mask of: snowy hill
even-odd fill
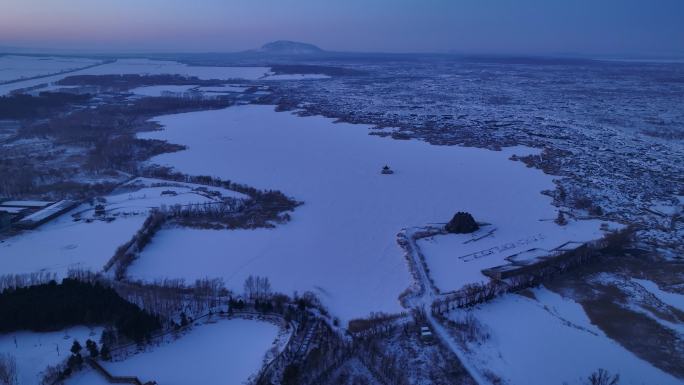
[[[320,48],[312,44],[281,40],[268,43],[262,46],[257,52],[275,55],[308,55],[322,53],[325,51]]]

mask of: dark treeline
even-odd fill
[[[48,92],[41,92],[38,96],[34,96],[22,94],[9,96],[0,97],[0,119],[33,119],[43,117],[67,106],[87,102],[92,96],[88,94],[79,94]]]
[[[190,227],[224,229],[274,227],[276,223],[284,223],[290,220],[289,212],[293,210],[302,203],[291,198],[278,190],[261,190],[242,184],[209,176],[192,176],[176,172],[166,167],[152,167],[143,171],[143,176],[152,178],[224,188],[242,193],[252,198],[237,206],[225,201],[223,205],[200,205],[192,207],[172,207],[166,212],[179,224]]]
[[[281,204],[290,205],[294,208],[301,203],[293,200],[285,195],[281,192],[276,190],[260,190],[244,184],[234,182],[230,180],[223,180],[219,178],[204,175],[194,176],[176,172],[168,167],[152,167],[143,171],[142,176],[159,179],[169,180],[179,182],[198,184],[216,187],[220,187],[239,192],[249,196],[259,201],[277,201]]]
[[[54,139],[56,143],[75,145],[88,148],[84,166],[88,171],[101,172],[112,169],[135,172],[138,163],[158,154],[183,150],[184,146],[171,144],[164,141],[141,139],[134,136],[137,132],[156,129],[157,125],[147,120],[152,117],[169,113],[228,107],[233,101],[220,99],[210,100],[175,98],[143,98],[129,105],[112,105],[102,106],[96,109],[86,109],[55,117],[47,121],[25,126],[20,131],[20,137],[49,137]]]
[[[222,108],[232,105],[232,100],[226,99],[203,99],[164,97],[138,99],[131,103],[103,105],[95,109],[85,109],[71,112],[62,116],[54,117],[48,121],[22,127],[20,133],[22,137],[43,136],[50,136],[61,142],[87,144],[93,144],[107,138],[156,128],[157,126],[151,123],[145,123],[151,117],[169,113]]]
[[[157,125],[147,120],[152,117],[169,113],[221,108],[231,105],[233,101],[226,99],[144,98],[129,104],[101,106],[95,109],[81,109],[67,113],[67,106],[62,105],[62,109],[54,109],[52,119],[29,122],[21,126],[18,136],[22,138],[49,137],[57,144],[75,145],[84,148],[85,156],[74,159],[78,162],[69,168],[59,168],[51,167],[51,152],[39,152],[32,154],[0,154],[0,195],[11,197],[32,194],[41,194],[45,192],[60,192],[59,197],[81,195],[91,189],[88,185],[69,182],[71,177],[85,170],[99,174],[111,173],[115,170],[135,173],[140,162],[158,154],[183,150],[184,146],[168,143],[164,141],[135,138],[137,132],[156,129]],[[3,108],[17,107],[17,111],[29,111],[34,100],[44,100],[44,98],[21,95],[8,98],[0,98],[0,120]],[[29,100],[27,106],[20,105],[23,99]],[[3,102],[11,99],[13,103],[2,106]],[[82,96],[68,94],[65,98]]]
[[[138,162],[148,159],[157,155],[184,150],[186,146],[169,143],[165,141],[152,139],[143,139],[137,138],[131,135],[123,135],[119,136],[109,136],[97,141],[87,155],[86,169],[92,171],[98,171],[111,169],[122,170],[130,172],[135,172]]]
[[[166,213],[156,209],[151,211],[141,227],[132,237],[129,241],[118,247],[113,256],[104,266],[104,270],[107,271],[116,266],[115,275],[117,279],[123,279],[126,274],[126,270],[144,248],[150,242],[152,238],[161,227],[167,218]]]
[[[65,78],[56,83],[59,85],[68,86],[96,86],[119,91],[123,91],[137,87],[159,85],[190,85],[207,86],[220,85],[226,82],[218,80],[202,80],[196,77],[190,77],[179,75],[170,74],[150,75],[128,74],[122,75],[76,75]]]
[[[321,74],[331,76],[352,76],[365,75],[368,73],[356,69],[341,67],[314,65],[299,65],[279,64],[277,65],[271,65],[271,70],[276,74]]]
[[[64,279],[60,285],[53,281],[46,284],[14,289],[7,289],[0,293],[0,308],[2,312],[0,319],[0,332],[4,333],[18,330],[53,331],[76,325],[113,325],[119,334],[133,341],[142,342],[151,336],[152,332],[161,328],[159,319],[142,310],[137,306],[126,301],[113,290],[97,283],[82,282],[74,279]]]

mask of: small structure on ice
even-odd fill
[[[105,206],[102,204],[97,204],[95,207],[94,212],[95,216],[104,216],[106,213]]]
[[[429,328],[430,327],[425,326],[421,326],[420,331],[420,337],[423,342],[428,343],[429,343],[433,341],[433,337],[432,333]]]
[[[394,173],[393,169],[392,171],[388,165],[386,165],[382,168],[381,173],[381,174],[388,175],[392,174]]]
[[[450,221],[446,224],[445,228],[447,232],[460,234],[467,233],[471,233],[479,229],[479,226],[470,213],[464,212],[457,212]]]

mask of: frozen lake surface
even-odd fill
[[[376,311],[402,312],[397,296],[411,283],[408,269],[395,235],[404,227],[446,221],[458,210],[468,210],[480,220],[512,227],[524,235],[526,226],[536,225],[541,218],[554,219],[556,212],[549,199],[539,192],[553,187],[550,176],[507,159],[514,153],[531,153],[529,148],[513,148],[498,152],[472,148],[432,146],[424,142],[391,140],[368,135],[368,126],[335,123],[323,117],[299,117],[290,113],[275,112],[273,106],[241,106],[220,110],[173,115],[157,118],[166,129],[143,136],[188,145],[188,150],[155,157],[153,161],[193,175],[212,175],[261,188],[277,189],[306,203],[294,212],[292,222],[276,228],[241,231],[212,231],[175,228],[161,231],[129,270],[131,277],[151,280],[163,277],[223,277],[230,287],[240,292],[245,278],[251,274],[269,276],[275,289],[286,293],[314,291],[333,312],[344,321]],[[381,175],[379,171],[386,163],[396,171],[394,175]]]
[[[166,74],[174,74],[192,77],[197,77],[204,80],[218,79],[223,80],[240,79],[253,80],[261,78],[271,73],[269,67],[213,67],[191,66],[173,61],[164,61],[144,59],[121,59],[114,62],[78,71],[19,82],[0,86],[0,95],[7,94],[13,90],[42,85],[48,85],[69,76],[82,75],[105,75],[128,74],[153,75]],[[20,67],[25,58],[17,55],[4,65],[8,68]],[[11,76],[18,76],[15,70]],[[55,73],[52,69],[46,74]],[[26,72],[26,77],[32,73]]]
[[[27,56],[11,55],[0,56],[0,83],[34,77],[55,74],[64,71],[74,70],[96,64],[101,62],[101,60],[82,58],[60,57]]]

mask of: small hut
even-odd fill
[[[426,343],[430,343],[433,342],[433,335],[429,327],[425,326],[421,326],[420,331],[420,337],[422,341]]]

